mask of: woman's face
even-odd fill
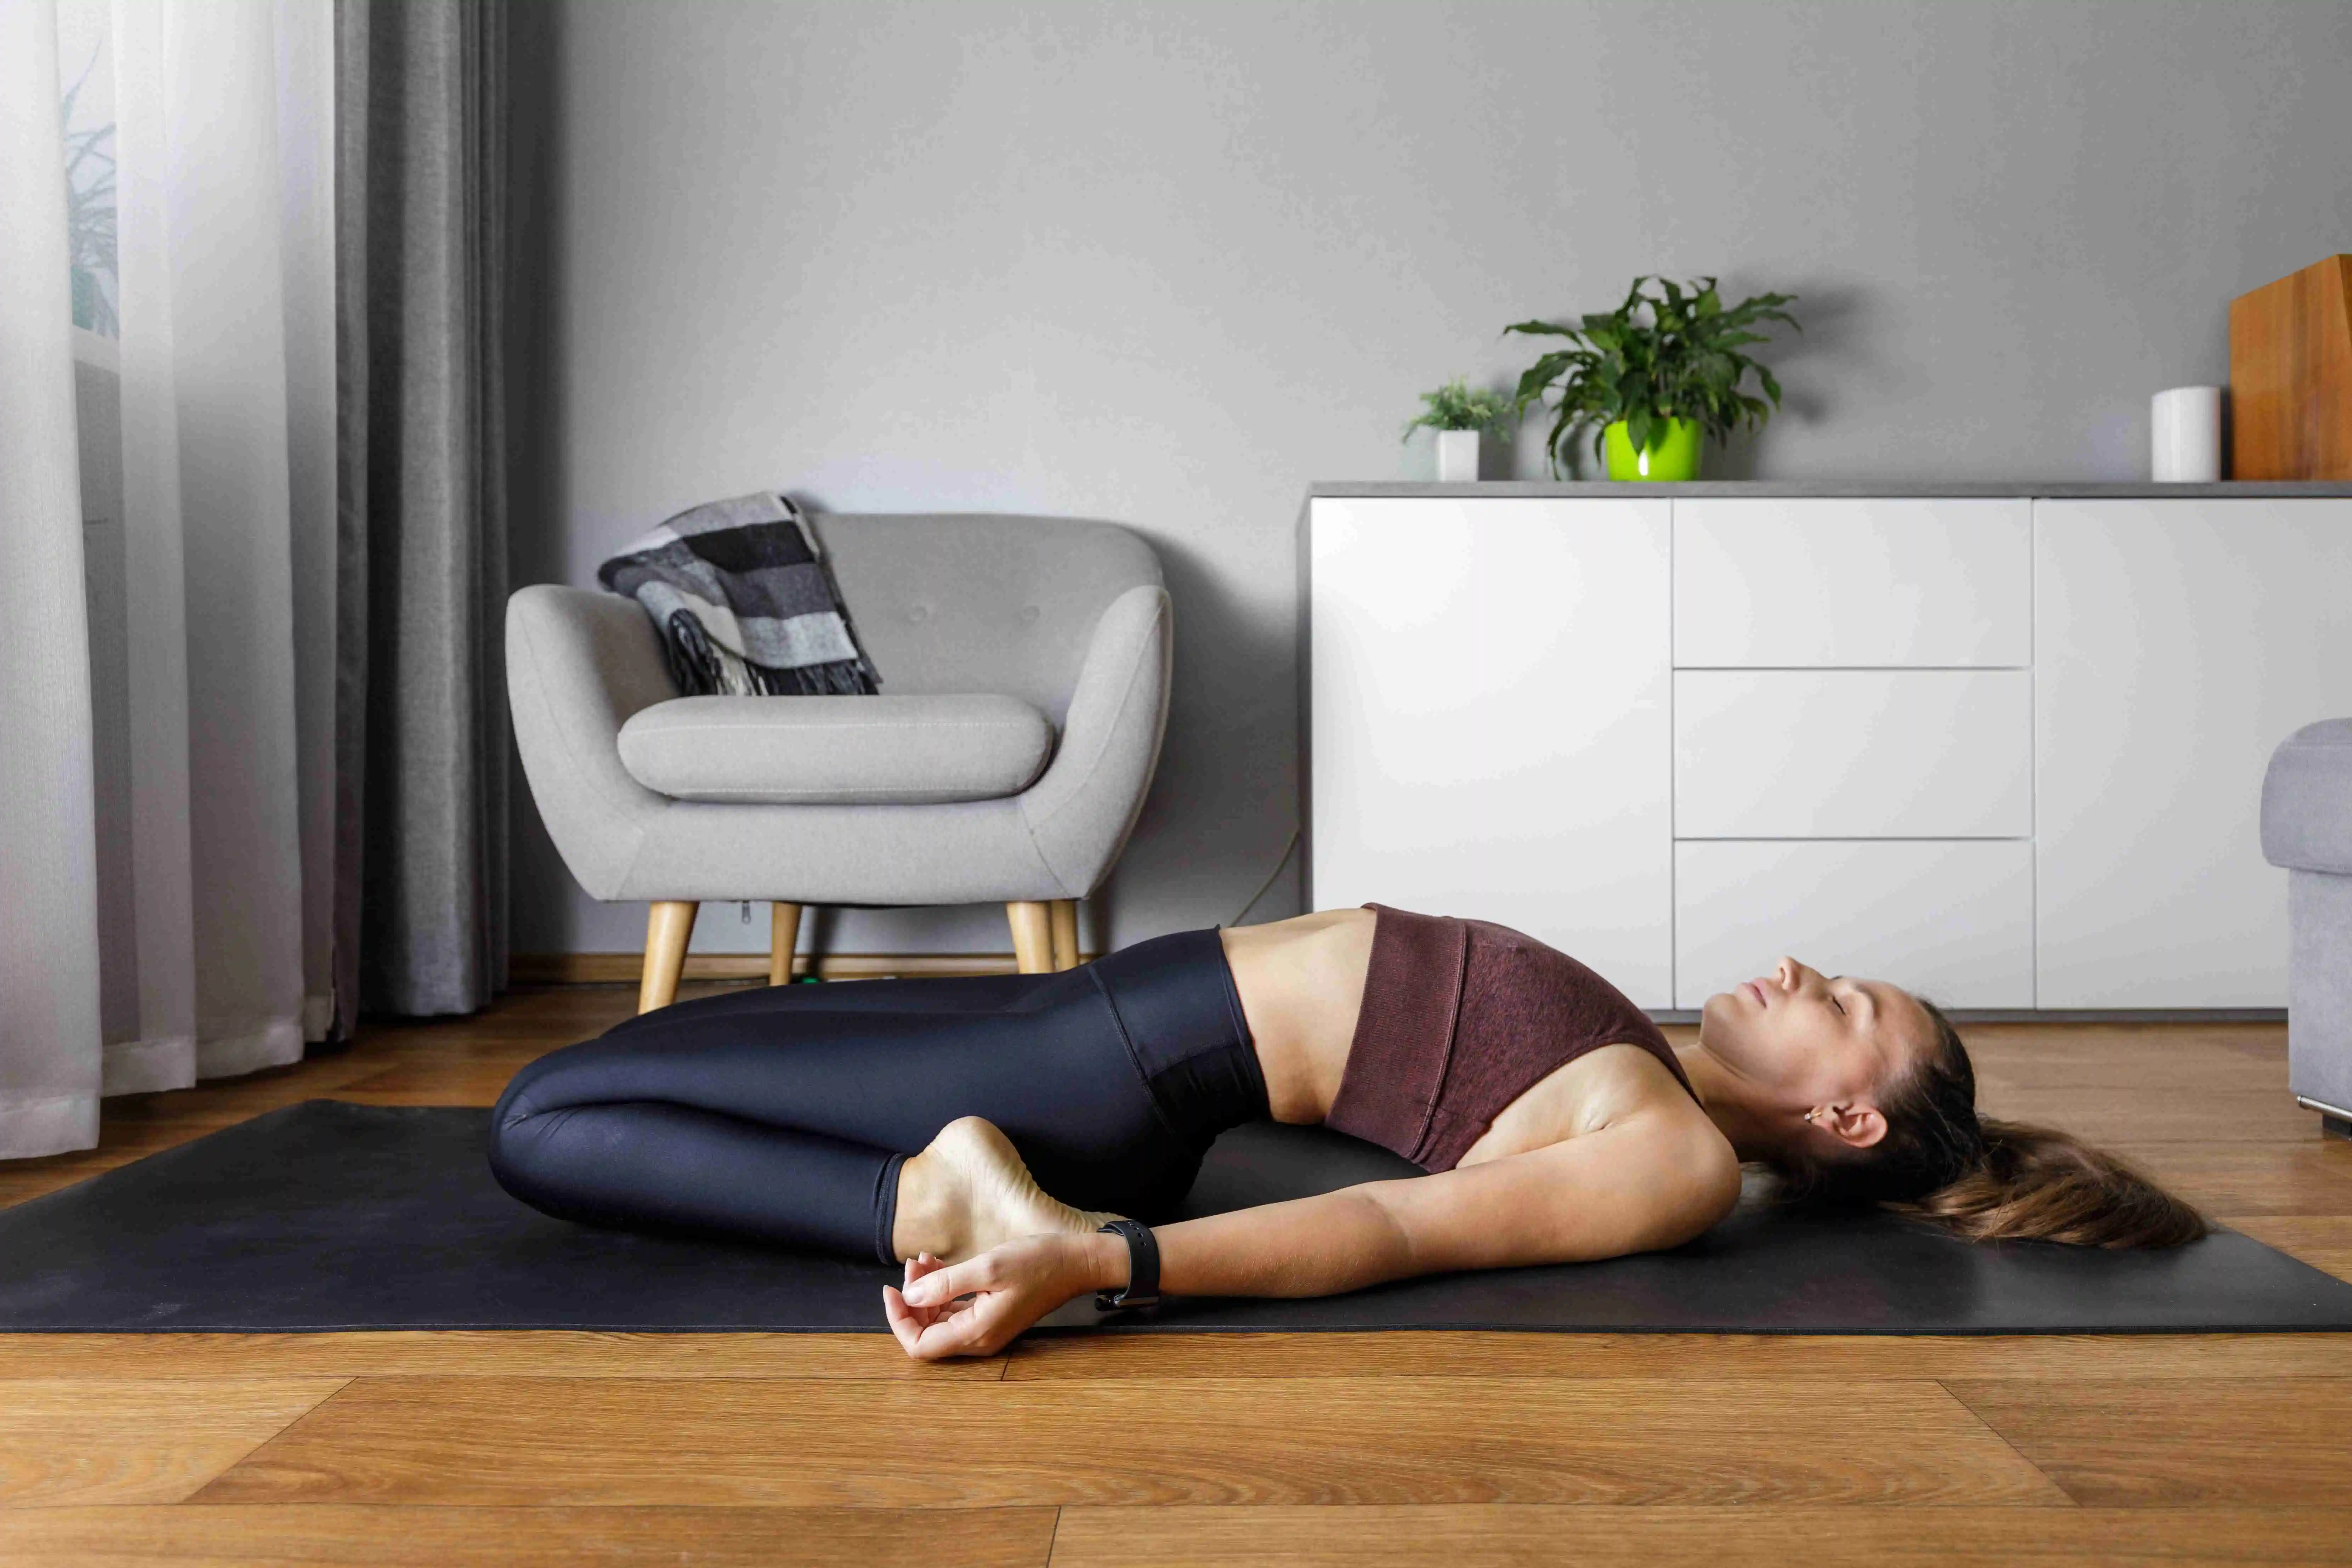
[[[1933,1026],[1915,998],[1892,983],[1845,976],[1828,977],[1792,958],[1783,957],[1774,971],[1708,998],[1701,1016],[1701,1044],[1739,1079],[1746,1096],[1768,1120],[1801,1122],[1791,1133],[1818,1135],[1864,1148],[1884,1136],[1885,1121],[1877,1111],[1885,1087],[1897,1082],[1934,1037]]]

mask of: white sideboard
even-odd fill
[[[1312,907],[1378,902],[1499,921],[1575,953],[1653,1010],[1687,1010],[1789,952],[1828,971],[1882,974],[1958,1008],[2113,1011],[2284,1006],[2284,887],[2258,848],[2259,787],[2271,749],[2301,723],[2352,712],[2352,489],[2309,486],[1958,488],[1960,493],[1805,494],[1790,486],[1318,486],[1302,521],[1305,817]]]

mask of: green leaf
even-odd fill
[[[1578,422],[1570,409],[1564,405],[1548,437],[1547,447],[1550,469],[1554,478],[1561,478],[1559,458],[1569,433]]]

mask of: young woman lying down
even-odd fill
[[[600,1226],[725,1234],[904,1264],[902,1284],[883,1289],[887,1322],[916,1358],[993,1353],[1054,1308],[1089,1290],[1119,1306],[1169,1295],[1314,1296],[1431,1272],[1603,1258],[1685,1243],[1732,1210],[1745,1161],[1770,1165],[1799,1199],[1889,1204],[1971,1238],[2026,1237],[2105,1247],[2171,1246],[2204,1233],[2199,1214],[2115,1160],[2057,1131],[1978,1117],[1970,1060],[1951,1025],[1933,1005],[1884,981],[1823,975],[1794,960],[1706,1001],[1696,1043],[1677,1048],[1610,983],[1570,957],[1509,928],[1371,905],[1261,925],[1160,936],[1061,973],[760,988],[672,1005],[530,1064],[507,1087],[493,1115],[492,1168],[508,1192],[551,1214]],[[1329,1127],[1389,1148],[1431,1173],[1168,1224],[1221,1131],[1264,1118]]]

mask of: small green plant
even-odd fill
[[[1559,477],[1571,430],[1592,425],[1596,457],[1608,426],[1622,420],[1634,451],[1647,450],[1668,419],[1695,420],[1719,443],[1743,422],[1753,430],[1780,405],[1781,389],[1769,369],[1739,350],[1769,340],[1754,328],[1772,320],[1802,330],[1784,309],[1795,296],[1766,292],[1727,308],[1721,303],[1713,276],[1683,285],[1660,278],[1661,295],[1644,294],[1648,276],[1637,277],[1623,302],[1612,312],[1584,315],[1575,326],[1532,321],[1511,325],[1505,331],[1565,338],[1571,346],[1543,354],[1520,378],[1515,401],[1519,413],[1556,392],[1555,421],[1547,439],[1551,471]],[[1742,382],[1753,372],[1763,398],[1742,392]],[[1636,319],[1646,307],[1649,321]]]
[[[1459,376],[1437,390],[1421,395],[1425,410],[1404,426],[1403,438],[1408,440],[1415,429],[1425,427],[1442,431],[1469,430],[1492,433],[1500,440],[1509,440],[1511,429],[1523,415],[1523,404],[1502,392],[1469,389]]]

